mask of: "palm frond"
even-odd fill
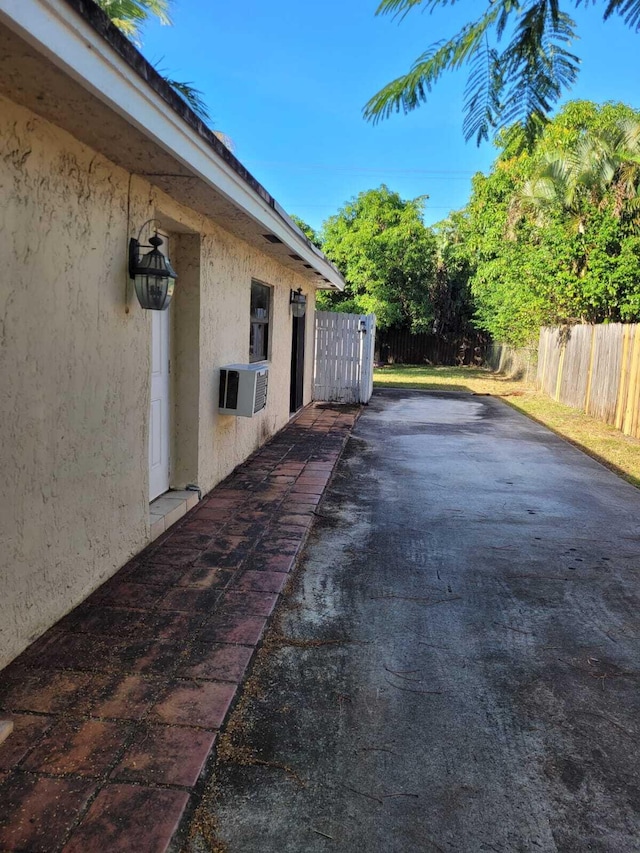
[[[470,60],[481,45],[486,32],[491,27],[499,13],[499,9],[495,8],[488,11],[481,19],[464,27],[457,35],[445,42],[439,42],[433,45],[417,59],[408,73],[391,82],[370,99],[365,106],[363,112],[365,118],[375,123],[401,110],[406,113],[413,110],[426,101],[427,95],[431,90],[433,85],[445,71],[459,68]]]
[[[606,20],[614,14],[620,15],[623,19],[625,24],[633,28],[637,31],[640,30],[640,0],[610,0],[605,10],[604,19]]]
[[[465,111],[464,132],[467,139],[474,137],[478,143],[488,138],[490,132],[520,121],[530,145],[541,133],[549,114],[566,88],[571,87],[577,76],[580,59],[568,49],[575,36],[575,22],[560,7],[560,0],[492,0],[484,14],[476,20],[466,25],[452,39],[437,43],[416,60],[408,73],[388,84],[365,104],[364,116],[375,123],[395,112],[409,112],[424,103],[433,86],[444,73],[468,65],[470,69],[465,92]],[[452,5],[454,0],[382,0],[377,12],[404,15],[419,4],[431,12],[436,6]],[[501,53],[496,47],[516,14],[517,19],[511,40]]]
[[[164,25],[171,25],[169,14],[169,0],[96,0],[96,2],[116,25],[127,24],[137,29],[138,25],[145,22],[149,17],[154,16]]]
[[[437,6],[453,5],[456,0],[381,0],[375,14],[378,15],[390,14],[394,17],[399,17],[401,21],[413,8],[420,5],[424,5],[426,11],[432,11]]]
[[[531,212],[544,215],[548,212],[560,212],[573,233],[585,234],[593,210],[607,210],[631,232],[635,233],[640,223],[640,125],[632,119],[620,119],[611,126],[598,130],[586,130],[576,139],[568,150],[564,148],[549,151],[538,158],[534,174],[520,192],[520,204]]]
[[[377,93],[368,101],[363,110],[364,117],[375,124],[383,118],[387,118],[395,112],[402,112],[406,113],[415,109],[426,100],[433,84],[449,66],[450,59],[455,49],[455,43],[453,39],[449,43],[437,45],[418,58],[408,73],[392,81]]]
[[[192,110],[205,122],[210,122],[210,116],[208,108],[202,92],[194,87],[192,83],[177,81],[164,76],[165,81],[184,99]]]
[[[374,122],[400,111],[409,112],[424,103],[433,86],[445,72],[469,63],[471,68],[465,93],[465,136],[480,141],[488,138],[489,130],[502,130],[518,122],[522,130],[523,138],[530,149],[546,125],[548,116],[563,94],[576,80],[581,60],[569,49],[576,37],[576,23],[562,9],[570,0],[486,0],[487,9],[479,19],[466,25],[451,39],[434,44],[416,60],[408,73],[391,82],[370,99],[363,109],[365,118]],[[379,0],[376,15],[390,14],[401,20],[417,6],[428,12],[453,5],[461,0]],[[604,20],[615,14],[622,17],[626,25],[640,32],[640,0],[604,0]],[[603,0],[573,0],[574,6],[603,6]],[[500,52],[496,47],[506,33],[513,34],[505,49]]]
[[[630,118],[619,120],[620,144],[628,153],[630,157],[640,157],[640,122]]]
[[[485,39],[484,46],[477,51],[472,63],[465,90],[463,133],[466,139],[475,138],[478,146],[482,140],[488,140],[490,130],[495,129],[501,109],[500,97],[504,87],[504,81],[497,51],[489,46],[488,40]]]
[[[579,58],[564,47],[575,38],[575,22],[568,16],[560,11],[552,0],[540,0],[531,5],[519,22],[512,40],[502,55],[503,75],[510,83],[504,97],[505,107],[500,117],[502,123],[508,125],[516,121],[523,121],[527,136],[533,140],[538,136],[546,121],[546,117],[560,97],[563,90],[571,86],[577,77]]]
[[[137,46],[140,47],[140,41],[138,37],[138,25],[130,20],[115,18],[111,18],[111,22],[128,38]]]

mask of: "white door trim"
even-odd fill
[[[150,378],[151,390],[149,424],[149,496],[150,501],[169,490],[170,474],[170,318],[171,305],[165,311],[151,311],[151,373]]]

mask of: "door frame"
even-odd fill
[[[290,386],[290,412],[293,413],[299,410],[304,404],[304,378],[305,356],[306,318],[307,312],[301,317],[293,317],[292,332],[291,363]]]
[[[151,348],[150,371],[150,393],[149,416],[148,449],[149,490],[149,501],[151,502],[169,490],[170,486],[171,467],[172,431],[171,407],[172,399],[171,376],[172,325],[170,304],[164,311],[151,311],[150,322],[151,326],[150,343]],[[153,395],[154,381],[154,362],[156,345],[160,347],[159,357],[162,364],[161,376],[155,380],[156,384],[162,384],[161,403],[161,411],[155,416],[159,418],[161,471],[154,471],[152,455],[154,449],[153,422],[152,408],[154,403]],[[165,243],[167,257],[169,257],[169,235],[158,228],[158,233]]]

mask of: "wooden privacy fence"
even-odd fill
[[[313,399],[319,401],[350,403],[367,403],[372,395],[375,339],[375,315],[359,315],[334,312],[315,312],[315,357]]]
[[[540,332],[537,381],[540,387],[557,401],[583,410],[587,413],[616,427],[628,435],[640,438],[640,324],[605,324],[567,327],[543,327]]]

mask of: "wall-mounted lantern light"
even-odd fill
[[[303,317],[306,311],[306,296],[302,292],[302,288],[298,288],[298,290],[290,290],[290,303],[293,316],[297,318]]]
[[[155,236],[149,237],[149,245],[141,245],[139,241],[144,227],[155,220],[148,220],[141,228],[137,239],[131,238],[129,244],[129,275],[134,281],[136,294],[142,308],[153,310],[166,310],[171,300],[177,275],[168,259],[160,252],[158,247],[164,243],[155,231]],[[140,254],[141,248],[151,248],[147,254]]]

